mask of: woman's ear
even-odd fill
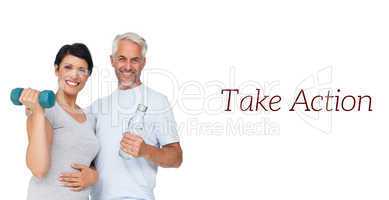
[[[55,64],[57,65],[54,65],[55,69],[55,74],[58,78],[59,69],[59,65]]]

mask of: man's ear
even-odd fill
[[[111,66],[114,67],[113,62],[113,55],[110,55],[110,58]]]
[[[54,65],[55,69],[55,74],[58,78],[59,69],[59,65],[55,64],[57,65]]]
[[[143,62],[142,71],[143,69],[146,64],[146,57],[143,58]]]

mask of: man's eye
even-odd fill
[[[64,68],[67,69],[72,69],[72,67],[68,65],[65,65]]]
[[[80,68],[82,69],[79,69],[80,72],[86,72],[86,69]]]

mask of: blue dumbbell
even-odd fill
[[[40,105],[44,108],[50,108],[54,106],[55,102],[55,95],[53,91],[49,90],[44,90],[39,93],[39,101]],[[21,93],[22,95],[23,88],[16,88],[11,91],[10,98],[13,104],[16,105],[22,105],[22,104],[19,100]]]

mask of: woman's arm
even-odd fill
[[[52,139],[52,129],[50,124],[48,120],[46,119],[43,108],[40,106],[38,101],[39,91],[31,89],[24,89],[22,93],[20,98],[20,102],[26,106],[26,112],[30,114],[28,114],[27,122],[28,144],[26,156],[26,162],[27,166],[35,177],[39,178],[43,178],[47,173],[50,167],[50,154]]]

